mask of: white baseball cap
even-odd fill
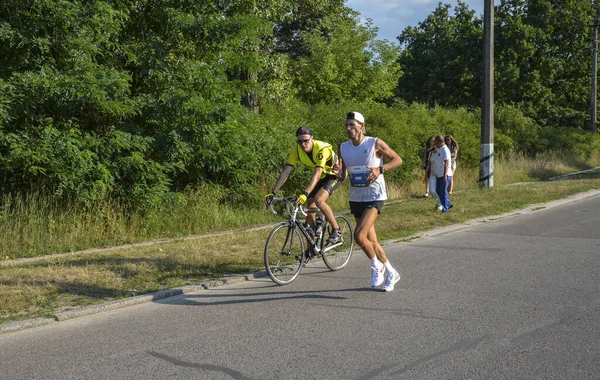
[[[353,119],[357,121],[362,124],[366,123],[365,122],[365,119],[363,115],[361,113],[357,112],[349,112],[346,116],[346,120],[350,120]]]

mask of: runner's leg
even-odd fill
[[[385,270],[385,266],[378,259],[377,250],[369,238],[369,234],[373,228],[374,223],[378,216],[378,210],[375,208],[370,208],[363,211],[360,218],[356,218],[356,226],[354,234],[355,241],[363,250],[371,262],[371,270],[372,274],[371,281],[371,286],[376,287],[382,285],[385,280],[384,274]]]
[[[373,228],[372,234],[375,235],[375,243],[376,241],[376,236],[374,230],[374,223],[378,216],[378,210],[373,207],[364,210],[360,218],[356,218],[356,222],[357,224],[354,233],[354,237],[356,242],[363,250],[369,259],[372,259],[378,255],[374,244],[369,238],[369,234]]]

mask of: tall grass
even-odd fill
[[[498,158],[495,167],[495,181],[502,183],[526,182],[549,179],[549,178],[590,168],[600,166],[600,154],[596,154],[587,159],[583,159],[578,155],[572,154],[546,153],[544,154],[538,154],[535,159],[526,156],[522,154],[512,154],[509,156],[505,155]]]
[[[216,231],[268,221],[269,216],[252,209],[234,208],[219,201],[219,188],[206,186],[159,208],[133,211],[127,206],[109,199],[89,205],[84,205],[73,202],[59,202],[51,195],[36,193],[24,195],[5,195],[1,197],[0,218],[0,258],[5,259],[39,256],[52,253],[123,244],[153,239],[178,237],[211,231]]]
[[[278,220],[265,211],[261,203],[253,208],[235,208],[218,200],[224,195],[218,186],[205,186],[173,199],[156,209],[133,211],[124,205],[112,200],[107,200],[90,205],[56,201],[54,197],[38,193],[23,195],[4,195],[0,200],[0,257],[6,259],[39,256],[53,253],[124,244],[156,239],[173,238],[259,224]],[[595,156],[587,161],[565,156],[543,156],[533,159],[520,155],[498,158],[495,163],[494,183],[501,184],[539,180],[583,169],[600,164],[600,156]],[[401,184],[388,181],[388,196],[393,199],[423,196],[424,188],[422,181],[423,170],[414,169]],[[478,186],[478,168],[463,167],[459,164],[455,177],[454,192],[470,189]],[[330,203],[334,210],[348,210],[348,187],[344,183],[332,196]]]

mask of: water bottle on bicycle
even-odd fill
[[[304,257],[305,262],[306,262],[320,254],[322,249],[323,228],[324,220],[320,214],[316,218],[314,229],[308,224],[303,224],[303,226],[306,226],[306,233],[311,237],[313,241],[311,241],[307,236],[308,248],[304,251],[305,259]],[[318,211],[318,209],[310,211]]]
[[[316,219],[315,230],[315,238],[317,242],[322,239],[323,227],[323,222],[324,222],[323,218],[319,215]]]

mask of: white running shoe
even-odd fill
[[[440,205],[441,206],[437,206],[437,211],[443,211],[443,207]]]
[[[399,281],[401,277],[399,273],[398,273],[395,269],[393,273],[389,273],[386,277],[386,281],[381,290],[387,292],[395,290],[394,289],[394,285]]]
[[[371,267],[372,273],[371,286],[373,287],[377,287],[384,283],[384,274],[385,268],[382,264],[379,268],[375,267]]]

